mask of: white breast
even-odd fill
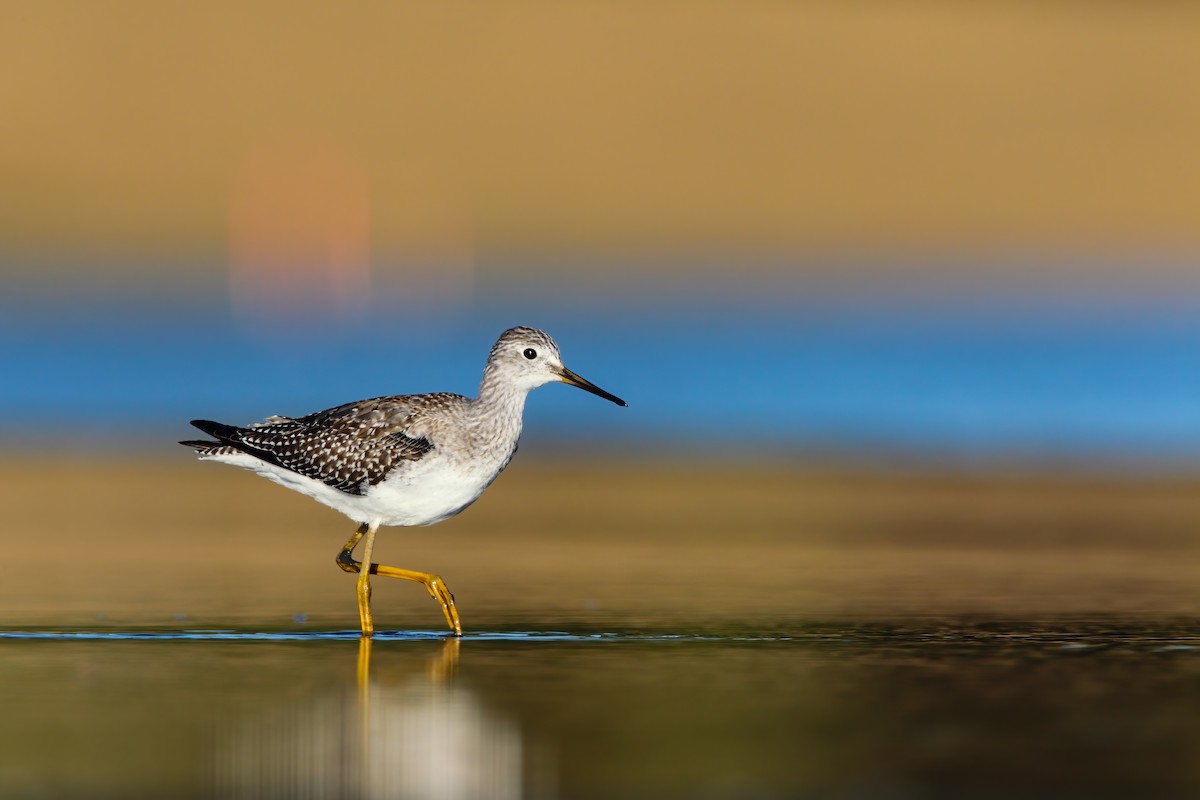
[[[437,453],[394,472],[385,480],[369,488],[365,495],[352,495],[243,453],[236,453],[205,458],[247,468],[281,485],[306,495],[344,514],[357,522],[374,523],[385,526],[409,526],[430,525],[456,515],[476,500],[497,476],[506,464],[511,454],[502,459],[453,460]]]
[[[380,483],[370,488],[362,499],[361,510],[372,517],[364,521],[377,521],[382,525],[395,526],[430,525],[456,515],[476,500],[497,476],[502,465],[472,464],[466,465],[443,458],[431,458],[417,463],[406,469],[397,471]]]

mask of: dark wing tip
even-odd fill
[[[241,429],[228,425],[209,420],[191,420],[190,424],[212,437],[217,441],[201,440],[189,440],[179,441],[181,445],[195,449],[198,453],[206,454],[218,449],[231,446],[237,449],[243,449],[236,443],[236,438]]]
[[[189,421],[191,425],[222,442],[228,442],[239,430],[237,427],[209,420],[197,419]]]

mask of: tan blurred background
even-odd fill
[[[112,619],[170,625],[171,614],[275,624],[302,610],[331,625],[353,611],[348,580],[331,563],[348,527],[313,503],[222,467],[196,464],[176,445],[193,415],[241,423],[383,393],[472,389],[485,348],[504,326],[548,319],[575,369],[631,402],[628,415],[546,390],[533,399],[522,455],[481,506],[435,530],[398,534],[384,550],[398,565],[440,570],[462,595],[464,617],[498,625],[587,619],[596,603],[615,619],[793,619],[804,614],[1182,612],[1195,608],[1196,352],[1200,329],[1160,325],[1159,302],[1192,321],[1200,228],[1200,4],[1166,2],[179,3],[133,1],[5,3],[0,10],[0,325],[5,483],[14,494],[2,528],[14,553],[42,534],[71,579],[67,591],[13,559],[0,589],[6,624]],[[1057,474],[1067,451],[1070,471],[1166,453],[1176,474],[1110,475],[1082,486]],[[937,308],[913,302],[913,288],[1013,286],[1020,288],[1000,309],[950,292]],[[1102,310],[1072,328],[1077,296],[1133,297],[1158,292],[1130,319]],[[867,292],[869,303],[825,307],[828,288]],[[387,588],[394,610],[425,603],[419,592]],[[299,564],[325,575],[308,604]],[[891,458],[933,443],[942,448],[930,462]],[[265,327],[315,335],[278,342],[256,334]],[[1017,461],[1018,482],[996,477]]]
[[[158,267],[225,257],[233,216],[266,172],[299,209],[323,220],[320,204],[363,203],[365,219],[338,224],[365,230],[378,261],[435,257],[484,269],[515,256],[648,255],[702,270],[697,254],[739,255],[751,271],[786,268],[770,257],[787,254],[936,250],[1193,252],[1200,213],[1200,8],[1188,3],[1046,3],[508,2],[481,4],[163,3],[131,2],[10,4],[0,11],[0,173],[4,182],[0,243],[8,271],[103,259],[116,274],[150,262]],[[631,259],[611,258],[605,268],[633,270]]]
[[[358,765],[363,778],[420,765],[444,795],[520,796],[452,782],[457,774],[550,775],[526,786],[532,796],[1197,796],[1200,532],[1200,3],[985,0],[435,2],[0,0],[0,708],[0,796],[169,797],[238,794],[306,796]],[[490,343],[513,324],[543,326],[558,339],[569,367],[630,402],[624,409],[561,385],[530,395],[520,454],[474,507],[432,528],[382,530],[374,559],[443,576],[462,615],[461,675],[409,632],[448,632],[439,609],[415,583],[374,580],[376,639],[372,676],[360,661],[354,581],[333,562],[355,524],[307,498],[179,447],[194,417],[239,424],[390,393],[474,390]],[[518,752],[516,772],[477,745],[497,741]]]

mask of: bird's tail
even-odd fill
[[[239,430],[237,427],[208,420],[192,420],[191,424],[205,433],[213,437],[218,441],[202,440],[188,440],[180,441],[179,444],[192,448],[200,455],[211,455],[231,446],[233,438]]]

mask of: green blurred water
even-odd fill
[[[433,634],[381,634],[364,654],[354,634],[204,632],[10,631],[0,641],[0,797],[393,797],[406,798],[815,797],[1180,797],[1200,792],[1200,624],[1193,621],[1116,618],[1080,620],[974,620],[926,618],[904,621],[835,620],[763,630],[668,630],[475,633],[456,643]]]

